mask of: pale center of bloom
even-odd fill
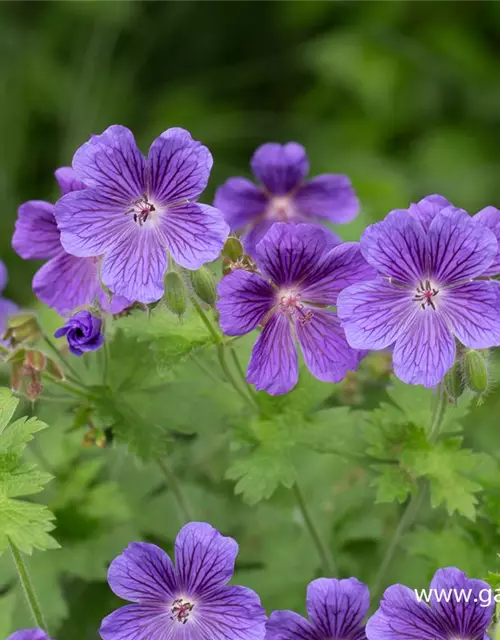
[[[292,199],[288,196],[275,196],[270,199],[266,212],[266,218],[283,222],[286,222],[295,217],[295,208],[293,205]]]
[[[195,604],[188,601],[185,597],[181,596],[174,600],[171,606],[171,620],[178,622],[182,624],[186,624],[192,611],[194,610]]]
[[[297,315],[299,322],[304,325],[312,320],[314,314],[311,309],[307,309],[301,301],[301,295],[297,291],[293,290],[280,290],[277,295],[279,310],[284,314],[291,316]]]
[[[125,213],[132,215],[135,222],[141,227],[148,219],[151,219],[152,215],[157,209],[154,203],[150,202],[148,198],[147,194],[144,193],[141,198],[133,201],[130,207]]]
[[[435,301],[436,303],[436,297],[439,293],[439,291],[433,283],[428,279],[426,281],[422,280],[416,288],[416,292],[413,299],[419,303],[424,310],[426,307],[430,307],[435,310],[436,308]]]

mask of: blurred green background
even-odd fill
[[[74,150],[90,136],[117,122],[131,127],[144,151],[155,136],[170,126],[184,126],[211,148],[216,162],[205,200],[209,202],[217,185],[231,175],[248,172],[248,159],[256,146],[268,140],[302,142],[309,150],[312,172],[344,172],[350,175],[363,203],[363,216],[342,233],[347,239],[357,239],[362,226],[393,208],[407,206],[409,201],[437,191],[472,212],[488,204],[500,203],[500,154],[500,76],[497,63],[500,2],[334,2],[314,1],[268,2],[123,2],[119,1],[33,2],[0,2],[0,192],[3,210],[0,219],[0,255],[10,270],[9,295],[24,304],[30,301],[30,277],[37,265],[21,261],[9,248],[18,203],[31,198],[50,199],[58,195],[52,173],[57,166],[70,163]]]

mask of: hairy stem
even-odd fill
[[[406,532],[411,526],[416,519],[421,508],[427,491],[428,483],[424,480],[419,480],[416,493],[410,499],[402,515],[398,525],[388,546],[371,590],[371,591],[376,602],[379,598],[381,589],[399,547],[402,538]],[[432,413],[428,434],[429,443],[435,443],[438,437],[448,403],[446,393],[442,382],[437,386],[437,392]]]
[[[24,560],[19,550],[9,540],[9,546],[18,575],[20,581],[24,591],[29,608],[36,626],[47,633],[48,631],[39,603]]]
[[[181,486],[175,474],[167,462],[163,459],[157,459],[157,463],[165,478],[169,489],[171,490],[177,505],[180,517],[181,523],[184,524],[193,520],[190,508],[186,499],[182,491]]]
[[[292,489],[296,499],[297,504],[302,514],[306,526],[318,553],[322,566],[323,571],[328,575],[332,577],[337,575],[337,569],[332,556],[328,548],[324,542],[315,524],[308,507],[306,499],[300,487],[296,481]]]

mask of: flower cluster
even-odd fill
[[[429,593],[457,593],[470,595],[467,599],[434,597],[429,604],[419,601],[415,591],[400,584],[388,587],[378,610],[364,623],[371,602],[368,588],[355,578],[344,579],[322,578],[313,581],[308,585],[306,603],[309,620],[292,611],[274,611],[268,618],[257,594],[248,588],[227,584],[233,573],[238,546],[232,538],[223,536],[207,523],[190,522],[181,529],[175,543],[175,565],[166,553],[154,544],[132,543],[111,563],[108,573],[108,583],[117,596],[132,602],[116,610],[103,620],[100,630],[102,640],[255,640],[421,640],[486,640],[486,632],[492,621],[495,605],[493,596],[486,603],[480,594],[493,593],[485,582],[469,578],[456,568],[439,569],[431,582]],[[41,628],[15,632],[8,640],[50,640]]]
[[[489,206],[472,217],[439,195],[430,196],[407,208],[390,212],[383,221],[366,228],[359,243],[343,243],[329,227],[314,222],[345,223],[356,217],[360,205],[347,176],[327,174],[306,181],[309,165],[305,149],[297,143],[261,145],[252,157],[251,168],[260,186],[242,177],[231,178],[217,190],[213,207],[196,201],[207,185],[213,161],[209,150],[182,128],[170,128],[153,141],[146,158],[139,150],[130,129],[115,124],[80,147],[74,155],[72,166],[55,171],[63,196],[54,204],[33,200],[21,205],[12,242],[15,249],[23,258],[48,260],[33,278],[34,294],[65,316],[90,307],[90,311],[117,313],[134,303],[151,304],[166,296],[167,305],[181,315],[187,303],[175,288],[185,287],[176,267],[194,272],[219,257],[230,230],[241,235],[246,254],[232,262],[225,256],[224,276],[218,287],[220,326],[227,335],[238,336],[259,328],[260,333],[249,361],[247,380],[259,390],[278,395],[290,391],[298,381],[299,359],[295,343],[299,343],[306,367],[320,380],[339,383],[369,350],[391,350],[395,375],[408,384],[437,385],[466,350],[486,349],[500,345],[500,294],[495,276],[500,273],[500,211]],[[101,346],[100,320],[76,314],[57,335],[67,334],[71,351],[77,355]],[[215,293],[210,289],[206,304],[213,305]],[[7,303],[0,299],[0,323]],[[5,279],[0,266],[0,288]]]

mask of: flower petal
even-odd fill
[[[263,214],[268,203],[268,198],[261,189],[260,189],[249,180],[242,177],[234,177],[229,179],[221,186],[216,191],[214,202],[214,206],[222,212],[226,221],[229,225],[232,231],[239,231]]]
[[[186,203],[169,208],[161,217],[160,223],[165,239],[166,246],[176,263],[188,269],[196,270],[206,263],[217,259],[229,234],[229,229],[220,211],[211,206],[197,203]]]
[[[311,373],[317,378],[326,382],[340,382],[345,376],[348,370],[352,370],[356,368],[359,362],[359,353],[352,349],[347,342],[344,331],[336,314],[332,312],[304,306],[303,313],[312,313],[311,319],[300,322],[302,318],[295,313],[295,327],[306,365]]]
[[[54,309],[61,315],[67,315],[80,306],[92,304],[101,289],[98,276],[97,266],[93,258],[79,258],[66,253],[61,249],[59,255],[43,265],[33,278],[33,291],[38,299]]]
[[[407,587],[399,584],[390,587],[386,590],[379,609],[367,622],[366,633],[368,640],[448,640],[449,636],[436,615],[427,604],[417,602],[415,592]]]
[[[76,178],[88,187],[92,187],[98,190],[101,196],[107,196],[115,201],[128,202],[141,198],[146,188],[145,159],[137,147],[134,137],[131,131],[125,127],[118,125],[109,126],[101,135],[94,135],[75,152],[73,159],[73,168],[76,174]]]
[[[101,308],[108,312],[113,314],[117,314],[121,312],[128,307],[129,307],[135,302],[128,299],[123,296],[112,295],[111,298],[100,286],[97,296]]]
[[[451,567],[438,570],[434,576],[430,586],[431,599],[432,607],[440,618],[445,621],[447,630],[451,636],[456,637],[482,638],[490,624],[495,610],[495,601],[493,591],[486,582],[474,579],[469,579],[466,574],[456,568]],[[467,594],[468,601],[458,599],[458,597],[452,597],[448,603],[442,598],[437,598],[435,593],[444,594]]]
[[[7,270],[3,262],[0,259],[0,293],[3,291],[7,283],[8,277]]]
[[[294,202],[302,215],[326,219],[333,223],[348,223],[358,215],[360,208],[359,201],[348,177],[344,175],[324,174],[316,177],[300,187],[293,197]]]
[[[133,542],[111,563],[108,572],[108,582],[113,592],[118,596],[126,600],[139,603],[169,603],[176,594],[178,588],[173,563],[165,552],[154,544],[139,542]]]
[[[266,274],[280,287],[295,285],[306,282],[316,273],[318,265],[326,249],[327,240],[323,230],[315,225],[286,223],[275,223],[257,246],[257,257],[261,270]]]
[[[319,304],[336,305],[339,293],[350,285],[372,279],[376,277],[376,271],[366,261],[361,252],[359,243],[343,243],[330,251],[317,263],[317,267],[302,281],[301,297],[309,302],[314,302]]]
[[[493,232],[497,240],[498,246],[498,250],[496,256],[491,264],[486,270],[483,275],[488,276],[492,276],[500,274],[500,210],[492,206],[487,206],[472,217],[475,222],[485,226]]]
[[[464,346],[471,348],[482,349],[500,345],[500,297],[498,296],[497,285],[492,282],[475,281],[456,286],[449,290],[443,292],[443,297],[439,305],[439,309],[451,330]]]
[[[61,243],[67,252],[79,257],[92,257],[101,255],[113,248],[121,236],[125,235],[137,227],[132,215],[126,215],[125,212],[128,205],[124,202],[116,202],[94,189],[87,189],[71,192],[65,195],[56,203],[55,212],[57,224],[61,232]]]
[[[38,628],[21,630],[20,630],[9,636],[6,640],[50,640],[50,639],[43,630]]]
[[[254,346],[248,368],[247,379],[250,384],[254,384],[257,390],[264,390],[273,395],[279,395],[289,392],[298,382],[298,357],[292,334],[291,324],[288,317],[283,314],[275,314],[269,318]]]
[[[370,226],[363,232],[360,243],[362,252],[367,261],[384,276],[392,278],[398,282],[413,285],[419,282],[426,273],[426,237],[422,225],[405,210],[394,210],[388,214],[383,221]]]
[[[284,145],[276,143],[268,143],[261,146],[256,150],[251,160],[251,168],[256,178],[263,183],[267,190],[274,195],[284,195],[299,186],[309,171],[309,164],[306,152],[303,146],[293,141]]]
[[[412,299],[412,293],[407,289],[393,285],[380,278],[369,282],[353,285],[345,289],[340,293],[337,303],[338,314],[345,332],[348,343],[356,349],[373,349],[378,350],[386,348],[394,342],[402,331],[415,310],[415,303]]]
[[[257,258],[257,246],[266,235],[274,224],[276,224],[275,221],[264,219],[251,226],[248,231],[241,236],[242,245],[245,253],[255,259]]]
[[[274,611],[269,618],[266,625],[266,640],[323,640],[323,636],[318,634],[311,623],[295,612],[291,611]]]
[[[418,308],[397,338],[393,353],[394,373],[403,381],[409,384],[422,384],[426,387],[432,387],[438,384],[454,363],[456,351],[455,341],[441,314],[428,307],[424,309]]]
[[[2,336],[5,331],[7,327],[7,323],[9,316],[14,315],[18,310],[17,305],[11,301],[7,299],[0,297],[0,344],[4,344],[6,343],[2,340]]]
[[[217,303],[217,308],[220,314],[220,325],[224,333],[228,335],[242,335],[251,331],[260,324],[276,302],[276,292],[264,278],[258,274],[239,269],[222,278],[218,286],[219,301]]]
[[[54,205],[44,201],[27,201],[18,208],[18,217],[15,224],[15,229],[12,240],[12,246],[16,253],[25,259],[46,259],[55,256],[61,249],[60,235],[54,214]]]
[[[258,595],[250,589],[240,586],[230,586],[220,588],[212,593],[209,598],[204,598],[195,605],[195,614],[193,618],[193,637],[217,640],[264,640],[266,633],[265,627],[266,619],[265,611],[260,602]],[[191,624],[190,619],[185,626]]]
[[[452,207],[440,212],[434,219],[430,226],[428,234],[429,258],[429,273],[439,284],[451,284],[481,276],[486,271],[493,261],[498,251],[498,245],[494,234],[488,229],[476,223],[465,211]]]
[[[448,207],[453,206],[447,199],[440,195],[434,194],[421,199],[418,203],[411,203],[408,210],[411,216],[413,217],[421,223],[425,231],[427,232],[432,221],[439,212]]]
[[[72,167],[61,167],[55,171],[55,176],[61,191],[63,195],[72,191],[79,190],[86,188],[83,182],[78,179],[74,170]]]
[[[150,303],[158,300],[164,295],[164,277],[167,266],[167,259],[164,245],[165,239],[157,227],[144,225],[141,227],[134,224],[127,231],[127,235],[123,235],[120,240],[120,244],[115,246],[105,257],[101,269],[102,282],[115,294],[133,300],[144,303]]]
[[[181,128],[170,128],[161,134],[152,144],[149,150],[147,162],[147,191],[152,200],[159,204],[164,204],[196,199],[206,188],[213,163],[213,158],[208,148],[193,139],[189,132]]]
[[[235,540],[229,537],[225,537],[217,530],[208,524],[197,522],[190,522],[180,530],[175,543],[175,559],[179,588],[190,597],[201,596],[205,598],[216,592],[229,581],[234,571],[234,565],[238,550],[238,546]]]
[[[100,635],[103,640],[173,640],[177,638],[184,640],[195,640],[195,636],[176,634],[177,629],[175,625],[180,626],[178,622],[170,620],[171,611],[163,606],[143,604],[130,604],[116,610],[104,619],[99,630]]]
[[[370,593],[367,587],[357,579],[353,578],[341,580],[321,578],[311,582],[308,587],[307,594],[307,607],[309,618],[321,637],[336,638],[353,638],[357,634],[363,631],[363,620],[369,608]]]

